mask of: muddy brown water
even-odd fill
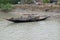
[[[0,12],[0,40],[60,40],[59,36],[60,38],[59,33],[60,35],[60,13],[52,12],[38,12],[34,11],[36,12],[32,11],[34,12],[28,11],[29,12],[23,11],[24,12],[21,11],[19,12],[4,13]],[[42,15],[46,15],[51,16],[51,17],[44,21],[35,22],[21,23],[13,23],[8,21],[4,19],[1,18],[5,18],[16,17],[20,17],[18,15],[20,14],[19,13],[34,13],[38,13],[39,14],[40,13]],[[15,14],[17,13],[18,13],[18,14]]]

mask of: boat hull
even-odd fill
[[[47,19],[49,17],[45,17],[41,19],[40,18],[36,19],[32,20],[34,19],[26,20],[17,20],[15,19],[16,20],[10,19],[6,19],[9,21],[16,23],[20,23],[27,22],[31,22],[42,21]]]

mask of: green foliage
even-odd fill
[[[50,0],[43,0],[43,3],[49,3]]]
[[[17,4],[20,0],[10,0],[10,3],[13,4]]]
[[[21,0],[19,0],[0,0],[0,5],[1,3],[6,4],[8,3],[12,4],[16,4],[19,3],[17,2]]]
[[[5,4],[10,2],[10,0],[0,0],[0,5],[1,3]]]
[[[9,11],[13,9],[13,6],[12,5],[8,3],[9,4],[0,4],[0,9],[3,11]]]
[[[32,3],[32,0],[27,0],[27,3]]]

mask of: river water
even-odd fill
[[[51,16],[51,17],[44,21],[35,22],[21,23],[13,23],[8,21],[2,18],[16,17],[17,16],[16,12],[14,16],[14,14],[13,11],[11,15],[11,13],[0,13],[0,40],[60,40],[59,36],[60,38],[60,13],[50,12],[40,12],[41,15],[47,15]],[[35,13],[40,13],[38,12],[32,12]],[[26,13],[25,10],[24,13]],[[22,13],[21,11],[20,13]]]

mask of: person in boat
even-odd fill
[[[30,20],[34,20],[39,19],[40,16],[29,15],[28,18]]]

